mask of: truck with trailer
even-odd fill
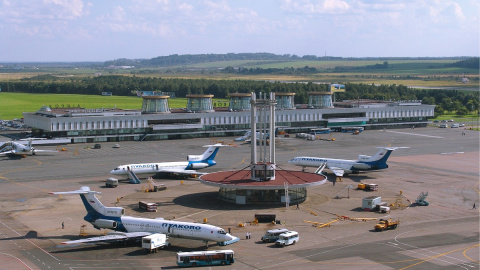
[[[145,251],[145,252],[150,253],[154,252],[154,253],[158,252],[159,249],[162,249],[167,247],[170,245],[168,241],[167,235],[165,234],[156,233],[142,238],[142,249],[146,250]]]
[[[378,185],[376,184],[360,183],[359,183],[357,187],[358,190],[373,191],[378,191]]]
[[[388,229],[396,229],[400,222],[399,220],[394,221],[394,220],[390,218],[391,219],[380,219],[378,224],[376,224],[374,228],[375,228],[376,231],[382,231]]]

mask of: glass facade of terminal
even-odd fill
[[[288,110],[295,109],[294,100],[294,95],[276,95],[275,98],[277,103],[276,105],[276,109],[279,110],[284,110],[282,109]]]
[[[168,100],[167,98],[145,98],[143,99],[142,108],[142,113],[170,113],[170,111],[169,107]]]
[[[219,193],[219,198],[224,201],[236,204],[254,205],[257,204],[285,204],[285,189],[261,190],[240,189],[224,188],[220,188]],[[306,200],[307,196],[307,188],[288,188],[289,199],[289,203],[292,204],[300,203]]]
[[[250,96],[246,97],[239,97],[233,96],[230,98],[229,107],[229,111],[241,111],[250,110],[251,106],[250,101],[251,101],[251,97]]]
[[[332,94],[326,94],[324,95],[310,95],[309,97],[308,106],[311,108],[332,108],[333,106],[331,95]]]
[[[187,112],[214,112],[213,108],[212,101],[211,97],[197,97],[193,98],[189,98],[187,104]]]

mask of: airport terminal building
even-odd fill
[[[53,137],[67,137],[72,139],[72,143],[118,141],[177,139],[187,138],[232,136],[243,135],[250,127],[250,118],[251,94],[241,93],[234,93],[230,95],[229,107],[215,108],[212,103],[213,95],[188,95],[187,107],[183,109],[170,109],[168,105],[169,96],[142,96],[143,100],[142,109],[136,110],[127,110],[117,109],[51,108],[44,106],[35,112],[23,112],[25,124],[30,126],[37,132]],[[277,103],[275,115],[276,125],[286,133],[308,132],[312,129],[327,127],[334,129],[352,126],[368,129],[396,128],[409,127],[423,127],[427,125],[429,117],[433,117],[435,105],[425,105],[418,101],[383,101],[361,100],[337,102],[332,102],[332,92],[311,92],[309,96],[309,104],[294,105],[294,93],[275,93],[275,98]]]

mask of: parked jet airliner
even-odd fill
[[[363,171],[377,170],[389,168],[386,162],[389,157],[391,152],[399,148],[408,148],[406,147],[384,147],[378,152],[373,156],[359,155],[358,160],[350,160],[314,157],[296,157],[287,162],[304,168],[307,167],[315,167],[319,168],[321,165],[326,164],[326,167],[330,170],[337,176],[341,177],[345,174]]]
[[[240,239],[231,235],[222,228],[207,224],[166,220],[159,218],[155,219],[134,217],[124,215],[125,211],[123,207],[106,207],[96,198],[95,194],[100,194],[100,192],[92,191],[87,186],[83,186],[79,190],[63,192],[53,192],[49,194],[79,194],[87,211],[87,215],[83,219],[90,223],[97,229],[110,229],[119,232],[103,236],[63,242],[62,244],[92,243],[99,242],[124,240],[128,239],[139,238],[156,233],[161,233],[166,234],[170,237],[197,240],[203,240],[207,245],[210,240],[222,245],[232,244]]]
[[[30,138],[27,145],[22,144],[15,141],[13,141],[5,142],[4,144],[0,145],[0,155],[14,155],[24,157],[28,155],[36,155],[36,153],[41,152],[57,152],[59,151],[51,150],[41,150],[35,149],[32,145],[32,141]]]
[[[220,147],[224,147],[229,145],[223,145],[220,143],[213,145],[209,145],[203,146],[209,148],[201,155],[187,155],[187,161],[153,163],[133,164],[121,165],[111,171],[110,173],[116,175],[128,175],[130,170],[135,174],[147,174],[166,173],[189,174],[199,174],[195,169],[201,169],[216,165],[216,163],[214,159]]]

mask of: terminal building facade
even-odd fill
[[[137,140],[152,140],[231,136],[243,135],[250,127],[251,120],[250,107],[251,94],[239,93],[230,94],[229,106],[224,108],[213,108],[212,103],[213,95],[188,95],[187,107],[183,109],[170,109],[168,105],[169,96],[142,96],[143,100],[142,109],[137,110],[66,108],[58,109],[45,106],[34,112],[23,112],[25,124],[30,126],[37,132],[53,137],[70,137],[73,143]],[[329,127],[333,129],[337,127],[360,126],[366,129],[399,128],[406,127],[423,127],[427,125],[429,117],[433,117],[435,105],[425,105],[418,101],[381,101],[361,100],[337,102],[332,102],[332,92],[314,92],[309,94],[309,104],[294,105],[294,93],[275,93],[278,105],[275,115],[277,126],[287,133],[307,132],[314,128]]]

